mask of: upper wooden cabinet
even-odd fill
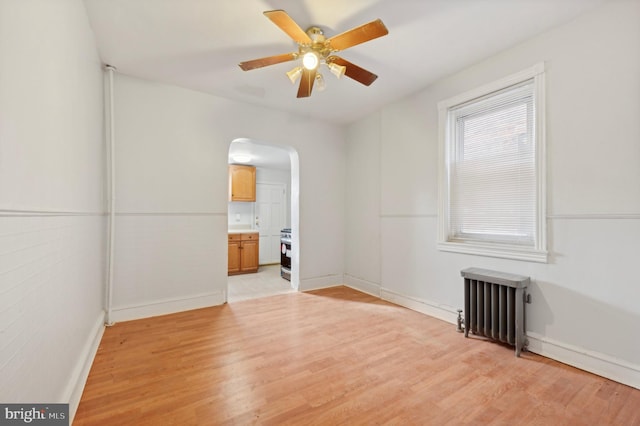
[[[234,201],[255,202],[256,198],[256,169],[254,166],[240,165],[229,165],[229,201]]]

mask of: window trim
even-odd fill
[[[548,253],[546,249],[546,218],[545,111],[545,84],[544,63],[541,62],[527,69],[445,100],[438,103],[439,123],[439,182],[438,237],[437,248],[443,251],[544,263],[548,262]],[[504,243],[473,241],[449,241],[450,227],[449,210],[450,202],[450,164],[455,148],[455,143],[449,143],[449,135],[453,134],[454,120],[450,119],[449,110],[466,103],[531,79],[534,83],[535,127],[536,143],[535,161],[536,173],[536,224],[534,245],[526,247]]]

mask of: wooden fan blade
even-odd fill
[[[263,12],[270,20],[294,40],[299,44],[311,44],[312,41],[305,31],[301,29],[299,25],[283,10],[272,10]]]
[[[369,86],[376,80],[378,76],[338,56],[330,56],[327,60],[327,62],[332,63],[346,67],[345,74],[346,76],[355,80],[364,85]]]
[[[302,74],[298,92],[297,94],[297,98],[309,97],[311,94],[313,86],[316,76],[316,69],[310,70],[303,68],[303,72]]]
[[[339,51],[371,40],[388,34],[388,30],[384,24],[380,19],[376,20],[339,34],[328,39],[329,44],[333,51]]]
[[[247,61],[239,63],[240,68],[246,71],[280,63],[290,61],[297,59],[298,55],[295,53],[288,53],[284,54],[278,55]]]

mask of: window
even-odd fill
[[[542,63],[515,75],[440,103],[440,137],[442,160],[440,183],[439,250],[532,261],[546,262],[544,158],[543,88],[544,68]]]

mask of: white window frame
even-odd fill
[[[535,262],[546,263],[548,256],[546,248],[546,197],[545,130],[544,63],[538,63],[530,68],[438,103],[439,117],[439,194],[438,229],[438,249],[444,251],[503,258]],[[452,117],[451,110],[461,105],[524,82],[533,79],[535,133],[536,207],[535,234],[533,246],[523,246],[506,243],[471,240],[460,241],[451,238],[450,213],[450,166],[455,156],[455,141],[453,141]]]

